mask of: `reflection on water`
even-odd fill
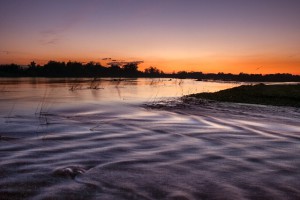
[[[300,199],[300,156],[300,132],[299,128],[300,116],[299,109],[237,104],[217,103],[204,103],[200,105],[187,105],[184,109],[168,107],[160,110],[148,109],[140,105],[192,93],[204,91],[214,91],[234,86],[238,84],[198,82],[193,80],[161,79],[133,79],[129,80],[109,79],[96,80],[92,83],[91,79],[2,79],[0,87],[1,126],[0,131],[0,196],[4,199],[175,199]]]

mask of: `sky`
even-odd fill
[[[48,60],[85,62],[93,61],[105,64],[104,58],[131,61],[140,60],[144,61],[140,69],[151,66],[159,68],[166,72],[189,71],[201,71],[207,73],[223,72],[228,73],[285,73],[300,74],[300,0],[157,0],[0,0],[0,64],[15,63],[24,65],[34,61],[40,64],[45,64]]]

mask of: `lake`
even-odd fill
[[[0,78],[0,85],[0,193],[0,199],[102,199],[106,200],[119,199],[167,199],[171,200],[216,199],[300,199],[300,108],[209,102],[198,102],[187,104],[181,101],[180,96],[201,92],[212,92],[237,86],[244,83],[205,82],[188,79],[154,79],[146,78],[130,79],[108,78],[99,79],[77,78],[59,79],[51,78]]]

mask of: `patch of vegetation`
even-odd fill
[[[285,106],[300,107],[300,84],[294,85],[272,85],[258,84],[256,85],[244,85],[212,93],[203,93],[193,94],[185,97],[194,97],[198,99],[205,99],[226,102],[246,103],[253,104],[271,105],[278,106]]]
[[[104,66],[98,63],[92,61],[87,63],[76,62],[70,61],[66,63],[57,61],[49,61],[43,65],[38,65],[33,60],[30,64],[21,66],[16,64],[0,64],[0,77],[77,77],[90,77],[94,78],[107,77],[115,77],[120,79],[121,77],[132,78],[142,77],[161,78],[195,79],[198,81],[217,81],[252,82],[300,82],[300,75],[295,75],[286,73],[266,74],[249,74],[243,73],[235,74],[219,72],[220,73],[209,73],[180,71],[176,73],[166,73],[155,67],[151,66],[141,71],[138,68],[143,61],[134,61],[130,62],[122,61],[112,60]],[[76,85],[70,90],[75,90],[80,89]],[[108,58],[104,60],[110,60],[110,58]]]

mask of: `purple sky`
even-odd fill
[[[26,64],[33,60],[42,63],[52,59],[58,60],[99,61],[104,57],[129,60],[145,60],[144,66],[154,65],[167,71],[188,70],[214,72],[220,71],[229,72],[256,72],[257,67],[264,66],[259,73],[278,72],[300,73],[300,0],[156,0],[32,0],[0,0],[0,62]]]

